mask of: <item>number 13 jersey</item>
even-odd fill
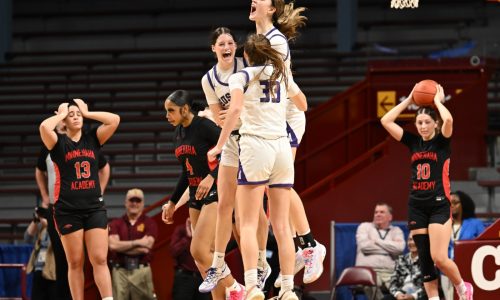
[[[74,142],[66,135],[58,134],[58,141],[50,153],[54,165],[55,177],[54,194],[55,208],[67,211],[97,209],[103,207],[104,204],[102,200],[98,174],[99,168],[98,158],[101,146],[96,135],[97,128],[87,132],[82,132],[82,136],[78,142]]]

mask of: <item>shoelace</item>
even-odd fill
[[[218,276],[217,272],[217,268],[214,268],[212,267],[207,270],[207,276],[205,280],[206,281],[211,282],[216,281],[219,276]]]
[[[307,249],[309,250],[303,250],[304,265],[307,266],[306,271],[306,272],[311,270],[313,262],[314,252],[315,251],[311,250]]]

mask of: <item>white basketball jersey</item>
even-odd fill
[[[230,76],[235,73],[247,66],[243,58],[235,57],[234,66],[231,70],[225,72],[217,68],[217,65],[215,65],[203,76],[202,81],[202,87],[206,97],[208,105],[219,104],[219,102],[224,109],[228,109],[230,101],[230,94],[228,81]]]
[[[287,93],[285,83],[281,81],[281,77],[274,86],[273,84],[274,93],[270,93],[270,83],[269,79],[273,69],[272,65],[262,66],[248,67],[231,76],[229,80],[230,90],[239,89],[244,91],[244,107],[241,113],[240,117],[242,124],[239,130],[240,134],[247,134],[261,137],[265,139],[274,139],[287,136],[286,127],[286,103]]]
[[[272,29],[268,31],[265,35],[268,39],[273,49],[277,51],[282,54],[285,64],[287,68],[287,74],[288,78],[292,78],[291,65],[291,55],[289,46],[288,41],[284,34],[280,32],[277,28],[273,27]],[[292,116],[295,114],[303,114],[290,99],[286,99],[287,105],[288,114]]]

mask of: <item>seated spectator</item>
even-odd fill
[[[357,229],[356,236],[357,248],[356,261],[355,266],[367,266],[373,268],[377,275],[377,283],[378,287],[377,292],[376,299],[383,299],[383,293],[388,293],[389,289],[390,280],[394,270],[396,258],[403,253],[405,246],[404,235],[402,230],[398,227],[391,225],[392,217],[392,209],[387,203],[378,203],[375,208],[373,221],[361,223]],[[374,288],[365,287],[365,293],[369,299],[373,299]]]
[[[24,238],[25,242],[29,243],[34,245],[27,267],[26,273],[34,273],[33,278],[31,300],[51,300],[56,299],[56,279],[55,260],[47,228],[47,221],[48,209],[41,207],[37,207],[33,216],[33,220],[29,225],[25,233]]]
[[[172,300],[210,300],[210,294],[206,293],[201,293],[198,291],[198,287],[203,281],[194,260],[191,255],[190,250],[192,231],[190,219],[188,217],[185,224],[176,227],[171,237],[170,244],[170,252],[175,261],[175,272],[172,293]]]
[[[138,189],[132,189],[127,192],[125,203],[126,212],[123,216],[112,221],[110,225],[109,236],[110,259],[112,266],[112,274],[113,294],[116,300],[120,300],[139,299],[143,300],[156,299],[154,292],[151,269],[149,264],[152,258],[152,250],[157,234],[157,226],[154,220],[143,214],[144,204],[144,194],[142,190]]]
[[[383,300],[427,300],[428,298],[423,287],[423,276],[422,276],[418,260],[418,251],[411,234],[408,237],[407,243],[409,251],[407,254],[399,256],[395,268],[393,275],[392,275],[389,288],[390,294],[384,296]]]
[[[480,219],[476,218],[475,211],[475,204],[469,195],[461,191],[452,192],[450,196],[452,220],[452,234],[449,247],[449,257],[453,259],[454,257],[454,245],[457,240],[470,240],[476,238],[485,229],[485,225]],[[441,275],[441,281],[446,300],[453,300],[454,289],[453,285],[445,275]]]

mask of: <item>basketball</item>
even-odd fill
[[[434,97],[437,91],[437,85],[438,83],[433,80],[426,79],[428,80],[423,80],[418,83],[415,87],[413,91],[413,100],[416,105],[421,106],[431,106],[434,102]]]

